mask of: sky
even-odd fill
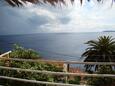
[[[77,32],[98,32],[108,30],[115,30],[115,3],[111,8],[111,2],[110,4],[109,0],[103,0],[106,1],[102,4],[96,3],[95,0],[90,0],[92,1],[88,3],[88,2],[84,0],[82,7],[78,1],[79,0],[76,0],[74,4],[72,6],[68,1],[66,6],[60,6],[54,7],[48,4],[40,5],[34,5],[30,3],[28,3],[23,7],[12,7],[8,5],[4,2],[0,2],[0,35],[13,34],[22,34],[41,33],[63,33],[70,32],[68,33]]]

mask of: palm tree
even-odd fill
[[[99,40],[91,40],[86,43],[87,45],[88,43],[88,47],[89,46],[86,50],[82,55],[82,57],[85,57],[84,62],[115,62],[115,40],[110,36],[101,36],[97,39]],[[97,69],[98,71],[99,66],[97,65],[85,65],[86,71],[90,71],[94,66],[96,71]]]
[[[60,3],[63,4],[65,4],[66,0],[5,0],[8,4],[14,7],[17,6],[21,6],[19,5],[23,6],[23,2],[24,3],[28,2],[36,4],[38,3],[42,3],[40,4],[45,3],[49,3],[54,6]],[[98,2],[100,2],[98,3],[105,1],[103,0],[96,0]],[[83,1],[86,1],[84,0],[79,0],[82,5]],[[69,0],[73,3],[75,1],[73,0]],[[111,0],[112,3],[112,5],[115,0]],[[89,2],[92,0],[87,0]]]

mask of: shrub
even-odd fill
[[[20,78],[25,79],[33,80],[46,81],[52,82],[56,81],[57,83],[58,79],[58,76],[50,75],[46,74],[48,75],[45,74],[32,72],[26,72],[22,71],[10,70],[0,69],[0,75],[5,76]],[[52,64],[45,63],[41,62],[27,62],[13,61],[8,62],[10,63],[10,67],[20,68],[24,69],[39,70],[45,70],[50,71],[61,72],[63,69]],[[40,57],[38,53],[31,49],[26,49],[18,45],[14,45],[14,48],[11,54],[10,55],[11,58],[15,58],[30,59],[38,59],[38,57]],[[45,85],[30,83],[21,82],[21,83],[18,81],[14,81],[10,80],[0,79],[0,83],[4,85],[5,86],[27,86],[25,85],[30,86],[47,86]],[[5,61],[2,61],[1,59],[0,64],[0,65],[4,65]]]
[[[76,76],[76,78],[75,76],[73,80],[69,80],[69,83],[72,84],[80,84],[81,78],[80,76]]]
[[[20,78],[25,79],[36,80],[41,81],[45,81],[54,82],[54,81],[58,82],[58,76],[50,75],[46,74],[48,75],[45,74],[32,72],[16,71],[12,70],[8,70],[0,69],[0,75],[5,76]],[[60,68],[59,68],[53,65],[43,63],[39,62],[40,63],[36,62],[38,63],[27,62],[23,62],[13,61],[11,63],[11,67],[13,67],[25,69],[39,70],[43,70],[54,71],[59,72],[60,70],[60,72],[64,69]],[[2,83],[6,86],[6,85],[11,86],[17,86],[15,85],[20,86],[26,86],[26,85],[30,86],[30,83],[26,83],[22,82],[20,83],[16,81],[6,80],[2,80],[4,79],[0,80],[0,83]],[[31,84],[31,86],[43,86],[38,84],[34,85],[36,84]]]
[[[87,84],[95,86],[112,86],[114,84],[115,80],[115,79],[106,77],[94,77],[96,78],[92,77],[94,78],[87,78],[88,80]],[[100,66],[100,68],[97,73],[98,74],[115,74],[115,70],[114,72],[111,68],[111,66],[106,65],[104,66]]]
[[[14,47],[10,55],[11,58],[17,58],[30,59],[36,59],[40,58],[40,55],[35,51],[31,49],[25,49],[25,48],[20,46],[16,44],[14,44]]]

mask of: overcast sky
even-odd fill
[[[80,6],[79,2],[76,2],[79,0],[75,0],[77,1],[72,5],[64,6],[63,8],[61,7],[53,7],[49,5],[40,5],[36,6],[29,3],[28,4],[26,7],[14,8],[8,6],[1,3],[0,6],[0,35],[9,34],[19,34],[38,33],[45,33],[49,32],[52,33],[57,32],[55,33],[62,32],[96,32],[106,30],[115,30],[115,5],[113,4],[112,8],[110,2],[107,2],[110,0],[105,0],[104,4],[103,5],[97,4],[98,3],[91,1],[93,2],[87,3],[89,2],[84,2],[82,6]]]

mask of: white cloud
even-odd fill
[[[112,29],[111,30],[115,28],[114,22],[115,22],[115,8],[114,4],[113,6],[110,10],[109,6],[111,5],[107,6],[108,5],[100,7],[96,6],[92,1],[89,5],[85,5],[88,3],[84,4],[84,6],[82,7],[78,5],[80,4],[77,4],[70,8],[65,9],[67,10],[64,9],[62,12],[67,14],[63,15],[61,15],[63,13],[59,13],[61,14],[59,15],[63,17],[65,16],[69,18],[70,19],[69,23],[65,24],[60,23],[62,22],[54,23],[54,25],[50,24],[45,26],[45,25],[42,27],[46,28],[46,33],[47,31],[50,32],[48,31],[56,32],[93,32],[97,31],[95,32],[99,31],[108,30]],[[59,21],[58,18],[57,21]],[[92,8],[89,7],[94,7]],[[48,30],[47,29],[48,27]],[[44,31],[45,33],[45,30]]]
[[[5,34],[10,33],[8,34],[19,33],[27,33],[52,32],[92,32],[97,31],[110,30],[115,29],[115,6],[114,4],[112,8],[106,4],[108,3],[107,1],[103,4],[105,5],[94,4],[94,2],[90,2],[90,3],[85,2],[84,1],[83,6],[80,6],[79,2],[76,1],[73,6],[69,6],[62,8],[58,7],[54,7],[46,5],[36,6],[32,4],[28,3],[28,5],[24,8],[19,8],[5,7],[1,6],[0,10],[2,13],[2,15],[0,17],[2,20],[0,20],[0,24],[1,28],[0,33]],[[8,31],[9,28],[12,31]],[[27,30],[28,28],[28,32]]]

